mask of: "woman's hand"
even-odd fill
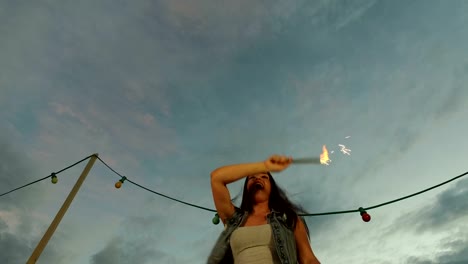
[[[264,162],[267,171],[274,172],[279,172],[287,168],[292,162],[292,157],[277,155],[272,155],[266,160]]]

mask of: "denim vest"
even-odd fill
[[[281,215],[279,212],[273,210],[270,214],[267,215],[267,222],[271,225],[276,251],[282,264],[298,264],[295,238],[292,228],[287,226],[286,221],[286,214]],[[247,217],[249,212],[244,212],[239,208],[236,207],[235,213],[230,219],[226,220],[226,224],[208,258],[207,264],[216,264],[220,263],[225,264],[230,264],[234,263],[232,252],[230,245],[230,237],[234,230],[243,224]]]

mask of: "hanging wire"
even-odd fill
[[[380,207],[406,199],[423,193],[441,186],[458,179],[468,174],[468,172],[464,173],[444,182],[423,190],[403,197],[386,202],[376,205],[368,207],[363,208],[364,210],[368,210],[373,209]],[[341,214],[350,213],[361,212],[359,211],[361,210],[357,209],[355,210],[337,211],[333,212],[329,212],[313,214],[303,214],[300,216],[317,216],[322,215]]]
[[[393,203],[415,196],[436,188],[446,184],[450,182],[460,178],[468,174],[468,172],[464,173],[444,182],[431,187],[413,194],[409,195],[387,202],[372,206],[364,208],[364,210],[368,210],[376,208]],[[141,185],[138,184],[132,181],[127,178],[126,180],[139,187],[156,194],[175,201],[191,206],[209,211],[216,212],[216,210],[211,209],[192,204],[161,194]],[[324,215],[341,214],[361,212],[358,208],[353,210],[335,211],[329,212],[309,214],[299,214],[299,216],[317,216]],[[125,177],[123,175],[117,172],[106,163],[102,159],[98,157],[101,162],[112,171],[121,177]]]
[[[197,208],[213,212],[216,212],[216,210],[215,210],[200,206],[190,203],[162,194],[146,187],[139,184],[129,179],[125,176],[119,173],[108,165],[108,164],[99,157],[98,158],[99,162],[100,161],[108,168],[113,172],[122,178],[126,177],[125,178],[125,180],[129,182],[138,187],[150,192],[166,198],[177,202],[191,206]]]
[[[95,155],[93,154],[81,160],[54,173],[51,173],[50,175],[34,181],[19,187],[4,193],[0,194],[0,198],[1,197],[8,194],[26,187],[51,177],[69,169],[79,164],[93,156]]]
[[[125,176],[119,173],[115,170],[98,156],[97,155],[97,159],[102,163],[110,170],[121,178],[126,180],[136,186],[152,193],[174,201],[190,206],[204,210],[212,212],[217,212],[216,210],[204,207],[194,204],[183,201],[155,191],[151,189],[137,183],[129,179]],[[468,171],[464,173],[446,181],[436,185],[415,193],[396,199],[376,205],[368,207],[362,208],[361,209],[366,210],[374,209],[380,207],[393,203],[398,202],[423,193],[441,186],[458,179],[464,176],[468,175]],[[75,166],[95,155],[93,154],[79,161],[56,172],[50,175],[29,183],[4,193],[0,194],[0,197],[46,179],[58,174]],[[299,214],[299,216],[317,216],[324,215],[341,214],[361,212],[359,208],[353,210],[335,211],[329,212],[309,214]]]
[[[373,206],[365,208],[363,208],[367,210],[377,208],[386,205],[396,202],[415,196],[423,193],[441,186],[458,179],[468,174],[468,172],[466,172],[462,174],[452,178],[452,179],[446,181],[431,187],[421,191],[417,192],[413,194],[402,197],[388,202],[383,203]]]
[[[190,206],[208,211],[214,212],[218,212],[215,210],[200,206],[179,200],[168,196],[157,192],[141,185],[134,182],[128,179],[126,180],[136,186],[148,191],[166,198],[180,203],[185,204]]]

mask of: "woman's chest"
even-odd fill
[[[263,225],[268,223],[267,216],[265,215],[248,215],[246,219],[242,225],[243,226],[252,226]]]

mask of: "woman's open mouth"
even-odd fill
[[[262,183],[258,181],[254,183],[254,188],[259,189],[263,189],[264,187]]]

